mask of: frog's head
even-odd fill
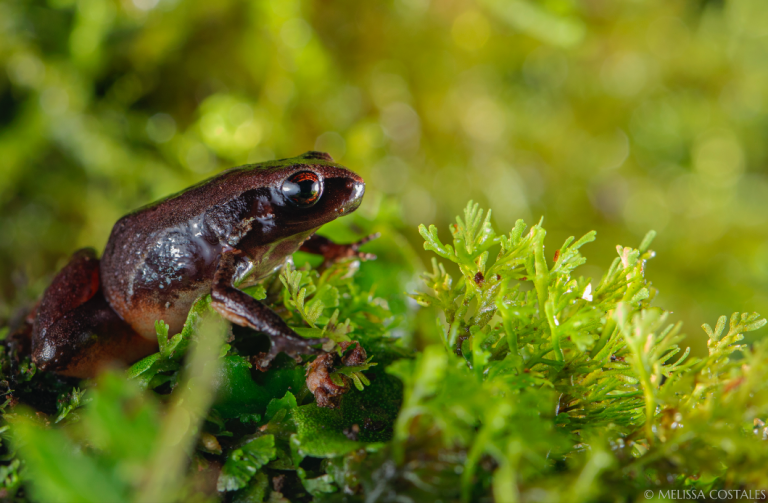
[[[318,227],[339,217],[350,213],[360,206],[365,190],[365,183],[361,177],[341,165],[335,163],[329,154],[311,151],[295,158],[285,160],[280,170],[281,177],[273,187],[273,206],[278,220],[297,231],[307,230]]]

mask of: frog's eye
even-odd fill
[[[285,196],[289,201],[298,206],[304,208],[312,206],[319,200],[323,187],[322,183],[317,174],[310,172],[300,172],[294,174],[283,182],[282,191]]]

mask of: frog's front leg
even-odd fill
[[[252,328],[257,331],[268,335],[271,341],[271,350],[267,353],[262,353],[255,363],[264,370],[281,351],[297,359],[302,354],[317,354],[323,352],[319,349],[315,349],[311,345],[323,343],[326,339],[304,339],[294,331],[275,313],[268,307],[237,288],[233,284],[237,270],[237,266],[241,253],[237,250],[232,250],[222,253],[214,277],[211,293],[213,308],[225,318],[238,325]]]
[[[372,254],[359,251],[359,248],[366,243],[379,237],[380,233],[374,233],[354,243],[348,244],[338,244],[325,237],[314,234],[311,236],[301,245],[300,250],[309,253],[323,256],[325,262],[328,263],[347,258],[355,258],[363,260],[373,260],[377,257]]]

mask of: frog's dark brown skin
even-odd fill
[[[46,291],[38,307],[31,335],[32,359],[41,369],[75,377],[91,377],[106,363],[113,361],[130,363],[157,350],[155,320],[164,320],[170,327],[169,334],[179,333],[192,304],[200,295],[211,293],[213,307],[229,321],[267,334],[272,341],[271,350],[260,357],[259,365],[264,368],[281,351],[293,356],[321,352],[310,345],[318,343],[301,338],[272,310],[238,289],[268,276],[298,249],[323,255],[327,261],[345,257],[371,258],[357,249],[363,242],[340,246],[314,234],[321,225],[355,210],[361,202],[365,185],[359,176],[337,164],[326,153],[310,152],[295,158],[233,168],[180,193],[144,207],[120,219],[114,226],[101,261],[90,248],[76,253]],[[297,205],[286,190],[286,180],[303,180],[308,177],[320,184],[311,205]]]

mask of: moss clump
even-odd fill
[[[375,287],[402,266],[362,268],[352,261],[324,268],[286,267],[278,277],[251,290],[305,337],[325,337],[338,344],[357,339],[373,359],[355,370],[356,381],[337,409],[318,409],[304,383],[305,366],[283,357],[264,373],[250,367],[249,357],[263,350],[264,341],[252,331],[222,327],[204,297],[195,305],[183,332],[169,340],[165,323],[157,324],[162,349],[125,372],[111,372],[78,388],[37,372],[25,360],[9,365],[16,355],[2,354],[7,399],[4,405],[2,484],[5,497],[14,501],[166,501],[417,501],[626,500],[649,490],[662,497],[670,491],[758,491],[768,486],[765,472],[768,405],[768,344],[761,341],[749,348],[740,343],[744,334],[767,323],[756,314],[735,314],[703,328],[709,337],[707,357],[695,359],[680,347],[680,324],[669,323],[669,314],[651,305],[656,293],[644,275],[653,237],[650,233],[637,249],[617,247],[618,256],[600,281],[573,275],[585,260],[580,249],[596,237],[570,238],[547,260],[541,223],[529,228],[519,220],[509,234],[497,235],[487,214],[471,203],[451,227],[451,242],[443,243],[435,226],[420,228],[426,247],[452,266],[433,260],[431,272],[423,274],[426,290],[410,296],[436,316],[436,324],[419,324],[415,310],[399,300],[376,298]],[[60,395],[56,414],[36,411],[23,402],[36,389]],[[416,351],[403,341],[428,338],[431,332],[438,335]]]

